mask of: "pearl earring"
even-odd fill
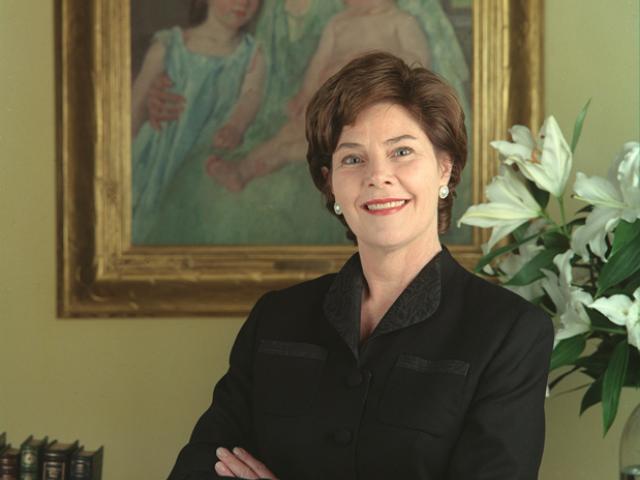
[[[336,202],[335,201],[333,208],[336,215],[341,215],[342,213],[342,209],[340,205]]]
[[[441,185],[439,189],[439,196],[441,199],[445,199],[449,194],[449,189],[447,185]]]

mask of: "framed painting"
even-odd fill
[[[58,312],[61,317],[195,315],[218,316],[246,315],[260,294],[339,269],[356,248],[347,241],[343,225],[329,212],[311,180],[305,161],[304,106],[319,85],[354,56],[370,50],[389,50],[409,63],[427,66],[447,79],[456,89],[466,114],[471,149],[455,205],[451,231],[442,239],[459,261],[471,268],[481,255],[480,245],[487,240],[486,233],[469,227],[455,228],[455,221],[469,205],[483,200],[483,187],[497,170],[497,155],[489,149],[489,140],[504,137],[511,124],[539,125],[542,115],[541,35],[542,1],[400,0],[251,0],[236,2],[229,0],[57,0],[58,103]],[[399,30],[408,38],[398,42]]]

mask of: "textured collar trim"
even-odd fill
[[[449,258],[449,252],[444,248],[428,262],[395,301],[383,317],[372,333],[369,339],[424,321],[438,309],[440,303],[442,279],[442,262]],[[356,358],[359,358],[360,329],[360,318],[362,291],[366,282],[362,270],[359,254],[355,253],[337,274],[325,297],[323,307],[325,316],[348,346]]]

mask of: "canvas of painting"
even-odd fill
[[[373,50],[389,51],[412,65],[427,67],[446,78],[457,90],[471,132],[470,96],[472,51],[470,2],[427,0],[251,0],[240,2],[225,0],[184,1],[178,0],[139,0],[131,3],[132,115],[132,197],[131,228],[133,245],[348,245],[343,225],[326,209],[321,195],[314,187],[307,169],[304,112],[308,101],[322,83],[355,56]],[[471,228],[455,228],[455,220],[471,203],[471,181],[474,169],[471,160],[466,167],[455,205],[452,230],[442,239],[449,244],[470,243]]]

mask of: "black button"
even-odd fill
[[[351,434],[350,430],[343,428],[336,430],[333,435],[334,441],[338,444],[342,445],[346,445],[350,443],[352,438],[352,434]]]
[[[359,371],[355,371],[353,372],[347,376],[347,381],[346,379],[347,386],[352,387],[356,387],[362,384],[363,379],[363,375]]]

